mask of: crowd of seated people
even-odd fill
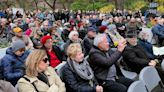
[[[164,31],[164,15],[153,17],[153,19],[157,21],[152,23],[152,14],[146,17],[142,14],[137,12],[119,11],[112,11],[108,13],[92,12],[71,12],[67,15],[68,11],[58,12],[42,12],[39,10],[31,11],[26,16],[19,13],[17,15],[7,16],[9,12],[5,12],[6,16],[0,18],[0,39],[6,39],[11,45],[7,48],[5,56],[0,59],[0,85],[0,90],[4,90],[4,92],[74,92],[127,92],[128,88],[135,80],[125,77],[120,69],[123,66],[125,70],[138,73],[139,74],[142,69],[147,66],[152,66],[156,68],[163,83],[164,83],[164,72],[160,65],[163,59],[162,55],[154,56],[153,46],[163,47],[164,43],[163,39]],[[61,63],[65,63],[62,68],[62,76],[58,75],[55,70]],[[61,17],[63,13],[66,17]],[[155,39],[155,43],[151,41]],[[148,30],[144,30],[146,27]]]

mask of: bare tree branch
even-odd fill
[[[47,5],[51,8],[53,9],[53,6],[46,0],[44,0]]]

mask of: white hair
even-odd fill
[[[77,31],[71,31],[68,36],[69,39],[71,40],[74,34],[75,36],[75,34],[79,35]]]
[[[138,36],[140,39],[144,39],[144,37],[142,37],[146,35],[145,34],[149,36],[149,34],[145,31],[140,31],[140,34],[139,32]]]
[[[43,25],[45,25],[49,23],[46,19],[43,23]]]
[[[99,46],[97,45],[105,39],[103,38],[107,36],[104,34],[98,34],[94,39],[93,45],[97,47]]]

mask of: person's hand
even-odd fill
[[[56,36],[60,37],[60,36],[56,31],[55,34]]]
[[[59,40],[55,40],[57,39],[53,40],[53,42],[59,42]]]
[[[103,87],[98,85],[96,87],[96,92],[103,92]]]
[[[121,39],[118,43],[117,50],[118,48],[118,51],[122,52],[126,46],[126,40],[125,39]]]
[[[156,61],[152,60],[149,62],[149,66],[156,66]]]

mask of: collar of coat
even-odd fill
[[[36,77],[30,77],[25,75],[25,77],[29,79],[30,81],[30,83],[37,82],[39,79]],[[50,72],[46,71],[43,73],[47,76],[50,76]]]

